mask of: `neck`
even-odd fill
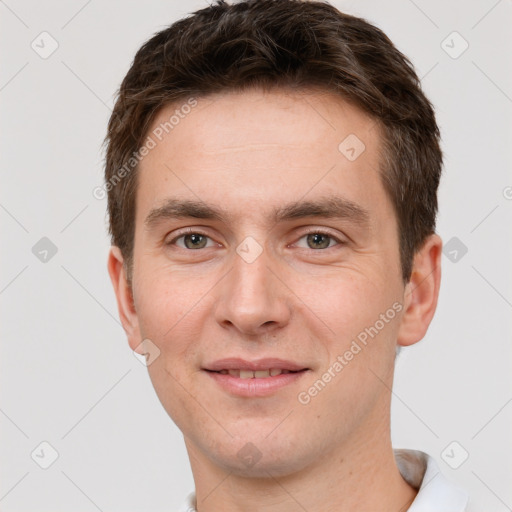
[[[271,468],[268,469],[268,478],[252,478],[227,471],[214,464],[188,440],[187,445],[196,488],[197,512],[211,512],[221,510],[225,512],[239,512],[249,510],[288,512],[300,510],[330,512],[345,510],[406,512],[418,492],[402,479],[394,458],[389,431],[389,412],[376,411],[375,420],[369,419],[364,430],[358,432],[358,439],[350,439],[310,465],[285,476],[273,477]]]

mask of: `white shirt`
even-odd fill
[[[447,480],[440,471],[435,460],[424,452],[413,450],[395,449],[394,452],[397,465],[402,477],[419,492],[407,512],[471,512],[467,507],[469,497],[467,493]],[[195,493],[191,492],[188,496],[178,512],[196,512]]]

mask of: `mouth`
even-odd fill
[[[222,360],[209,364],[202,368],[222,390],[232,395],[246,397],[261,397],[276,394],[279,390],[296,382],[304,376],[310,369],[298,363],[277,359],[263,359],[256,361],[248,361],[236,358]]]
[[[296,371],[284,369],[276,368],[270,368],[272,369],[260,370],[256,370],[254,371],[246,369],[223,369],[218,371],[212,370],[205,370],[210,372],[217,373],[223,375],[230,375],[230,376],[242,379],[261,379],[278,376],[284,374],[297,373],[307,371],[307,369],[297,370]]]

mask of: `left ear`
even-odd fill
[[[420,250],[417,251],[414,257],[411,277],[405,288],[404,299],[404,311],[398,333],[397,344],[403,346],[409,346],[421,340],[425,335],[436,309],[440,287],[441,269],[442,239],[436,234],[432,234],[426,240]]]

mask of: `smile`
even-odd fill
[[[258,379],[278,376],[278,375],[290,373],[296,373],[290,370],[275,368],[270,369],[251,371],[253,370],[230,369],[224,369],[217,372],[223,375],[228,375],[239,378],[244,379],[252,379],[254,378]]]
[[[251,398],[278,395],[278,392],[297,383],[310,369],[301,364],[276,358],[267,358],[253,361],[237,358],[226,358],[205,365],[202,370],[223,392],[233,396]]]

